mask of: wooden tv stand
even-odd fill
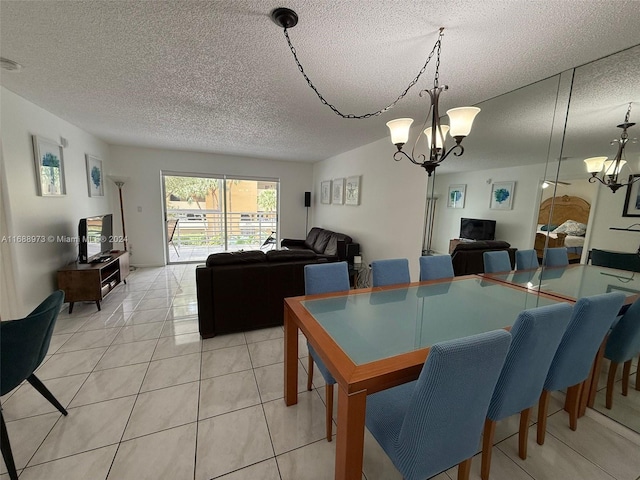
[[[58,288],[65,292],[65,301],[69,303],[69,312],[71,315],[75,301],[95,301],[99,312],[101,309],[100,302],[118,285],[122,282],[126,283],[126,278],[129,273],[129,253],[125,251],[111,252],[111,259],[100,263],[72,263],[60,269],[57,274]]]

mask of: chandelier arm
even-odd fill
[[[417,161],[405,152],[402,150],[398,150],[394,153],[393,157],[396,162],[400,161],[404,158],[408,159],[410,161],[416,165],[422,165],[423,163],[424,162]],[[424,161],[424,155],[419,155],[418,159],[422,158]]]
[[[464,147],[459,143],[457,143],[454,145],[447,151],[443,154],[438,163],[442,162],[444,160],[448,157],[449,154],[453,153],[453,155],[458,157],[464,154]],[[456,148],[460,152],[455,152]]]
[[[335,113],[339,116],[346,119],[364,119],[380,115],[393,108],[408,92],[417,82],[426,69],[426,68],[437,49],[440,45],[442,40],[444,27],[440,28],[439,36],[432,50],[428,56],[423,66],[415,78],[409,84],[406,88],[394,101],[383,108],[375,112],[360,115],[352,114],[344,114],[338,110],[335,106],[327,101],[318,90],[311,80],[306,74],[297,56],[296,50],[292,44],[288,32],[288,28],[284,27],[284,35],[298,68],[309,86],[316,94],[322,103],[327,106]],[[438,48],[438,57],[440,49]]]

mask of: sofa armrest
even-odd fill
[[[298,248],[305,247],[305,240],[301,239],[282,239],[281,242],[281,247],[296,247]]]

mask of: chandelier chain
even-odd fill
[[[395,106],[408,92],[418,81],[421,76],[426,70],[427,66],[437,49],[437,59],[435,80],[436,87],[438,83],[441,43],[444,28],[440,28],[440,34],[436,42],[425,63],[415,78],[411,81],[407,87],[397,98],[397,99],[385,107],[375,112],[361,115],[349,114],[343,114],[332,104],[327,101],[318,90],[311,80],[306,74],[297,56],[297,52],[292,43],[288,34],[288,29],[284,27],[284,34],[299,70],[302,74],[310,88],[314,91],[322,103],[327,106],[335,113],[341,117],[347,119],[364,119],[381,115]]]

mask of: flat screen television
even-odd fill
[[[95,260],[99,260],[101,256],[107,255],[113,247],[112,236],[112,214],[96,216],[81,219],[78,227],[79,263],[89,263]]]
[[[461,218],[460,233],[459,238],[463,239],[478,240],[495,240],[496,221],[492,220]]]

